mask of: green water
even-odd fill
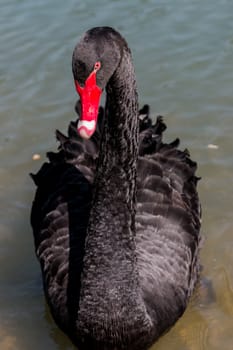
[[[77,97],[74,90],[71,72],[71,57],[73,48],[82,32],[91,27],[99,25],[109,25],[115,27],[126,37],[133,52],[141,103],[149,103],[154,116],[162,113],[168,126],[165,137],[167,141],[179,136],[182,141],[182,148],[188,147],[192,155],[199,165],[198,173],[202,178],[199,189],[203,210],[203,221],[202,230],[205,240],[202,252],[203,275],[211,280],[215,295],[214,299],[200,297],[201,291],[197,291],[188,309],[177,325],[154,345],[153,350],[231,350],[233,346],[233,178],[233,97],[233,2],[229,0],[175,0],[88,1],[0,0],[0,214],[0,350],[75,350],[70,342],[56,327],[50,316],[43,297],[39,267],[34,255],[32,235],[29,222],[30,208],[35,189],[27,173],[37,171],[45,157],[45,151],[57,148],[53,130],[59,128],[64,132],[69,121],[75,118],[73,107]],[[36,161],[31,158],[37,152],[42,158]],[[208,144],[215,144],[216,148],[208,148]]]

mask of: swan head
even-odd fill
[[[88,31],[82,36],[73,53],[72,64],[72,68],[76,90],[80,97],[81,107],[80,119],[77,126],[80,136],[87,139],[91,137],[95,131],[97,123],[99,105],[100,101],[101,95],[118,66],[121,60],[122,50],[122,46],[125,42],[118,32],[109,27],[97,27]]]

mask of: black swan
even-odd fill
[[[77,106],[80,116],[78,123],[70,122],[67,137],[57,130],[56,135],[59,142],[59,152],[48,152],[49,162],[44,164],[38,173],[32,176],[38,188],[33,204],[31,218],[34,235],[36,253],[41,265],[45,295],[55,321],[80,350],[147,350],[158,337],[171,327],[184,312],[199,275],[200,219],[200,208],[197,190],[196,163],[191,160],[188,151],[178,150],[179,139],[169,144],[163,143],[162,135],[166,127],[161,117],[153,124],[149,116],[149,109],[147,105],[139,111],[135,76],[130,49],[122,36],[111,27],[97,27],[86,32],[74,50],[72,66],[76,88],[80,96],[80,102]],[[101,92],[106,89],[106,108],[99,107]]]

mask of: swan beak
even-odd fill
[[[96,85],[96,71],[94,70],[89,76],[86,81],[84,87],[81,87],[75,79],[75,84],[76,90],[80,96],[81,106],[81,114],[80,119],[78,123],[77,129],[80,136],[85,139],[89,139],[92,136],[96,129],[98,114],[100,100],[102,89]]]

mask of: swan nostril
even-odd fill
[[[94,71],[97,72],[101,67],[101,62],[99,61],[97,61],[94,66]]]

